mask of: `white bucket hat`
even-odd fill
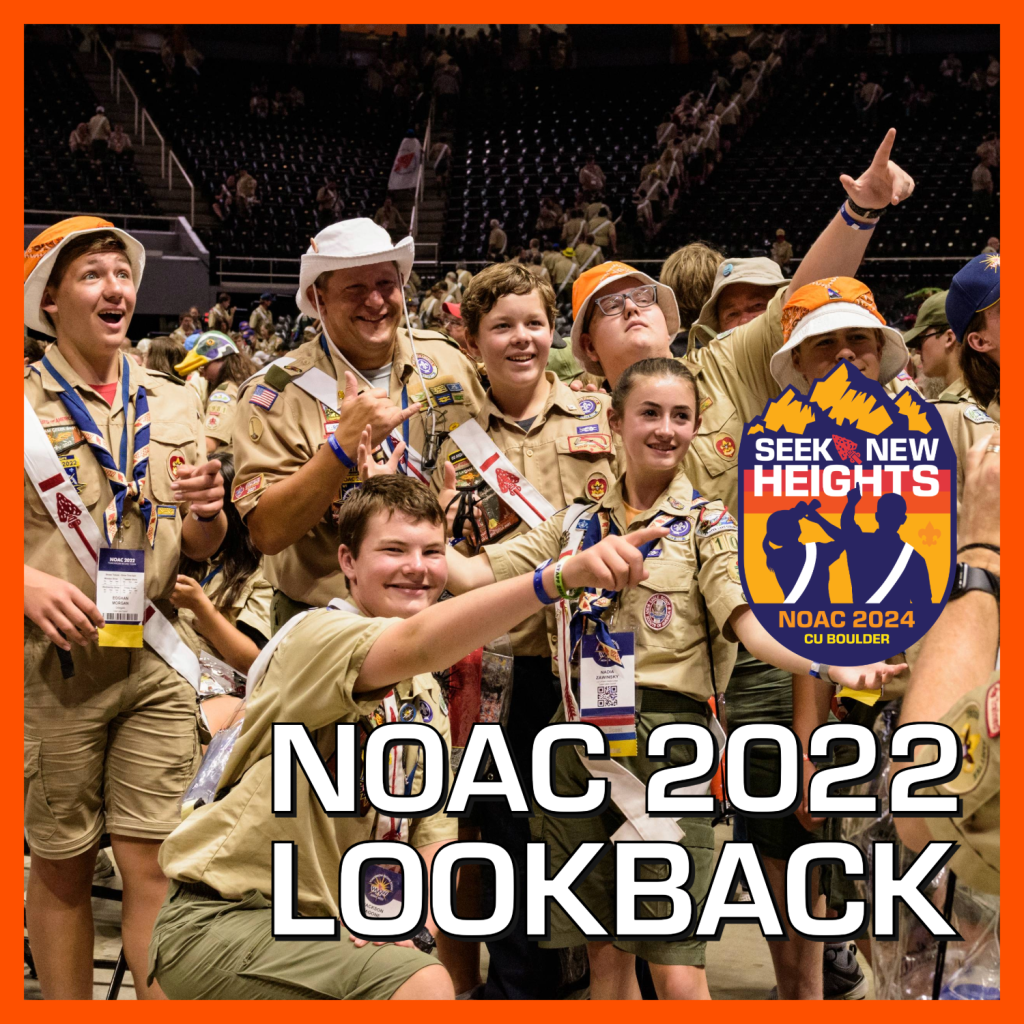
[[[103,219],[95,216],[75,216],[61,221],[47,228],[33,239],[24,251],[24,325],[51,338],[56,336],[53,326],[41,311],[40,305],[59,252],[69,241],[91,233],[113,234],[125,244],[136,291],[140,284],[145,264],[145,248],[137,239]]]
[[[587,317],[596,293],[609,284],[627,278],[638,278],[642,283],[657,285],[657,303],[664,313],[670,342],[680,327],[678,305],[674,291],[668,286],[627,264],[610,260],[584,272],[574,281],[572,291],[573,322],[570,334],[574,356],[589,373],[598,374],[602,372],[601,367],[590,360],[583,351],[580,340]]]
[[[324,229],[315,236],[310,247],[301,259],[299,288],[296,294],[296,302],[299,309],[308,316],[319,319],[318,309],[306,297],[307,290],[323,272],[395,261],[398,267],[402,286],[408,281],[414,259],[415,243],[410,235],[393,245],[388,231],[367,218],[355,218],[337,222]]]
[[[808,338],[845,328],[861,327],[879,330],[883,336],[883,346],[880,358],[879,384],[885,385],[895,378],[907,365],[909,353],[900,330],[887,325],[877,309],[871,291],[862,283],[852,278],[836,277],[806,285],[793,294],[783,309],[782,319],[784,344],[771,358],[770,368],[774,378],[782,388],[792,385],[798,393],[807,393],[808,382],[793,364],[791,352]]]

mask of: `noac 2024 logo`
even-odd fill
[[[906,650],[934,624],[948,597],[955,565],[956,509],[956,457],[937,410],[910,388],[895,397],[845,361],[802,396],[789,387],[745,428],[740,453],[740,563],[743,586],[755,615],[768,632],[793,652],[826,664],[857,665],[881,660]]]

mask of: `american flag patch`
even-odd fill
[[[250,400],[250,404],[254,404],[269,410],[276,400],[278,396],[278,392],[262,384],[256,387]]]

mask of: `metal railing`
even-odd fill
[[[90,212],[90,215],[111,221],[115,226],[128,228],[130,222],[136,222],[135,226],[139,230],[167,230],[169,226],[179,220],[177,216],[157,214],[137,214]],[[25,222],[30,224],[29,217],[37,217],[41,223],[55,222],[66,217],[81,216],[82,210],[58,210],[24,209]],[[160,227],[146,227],[146,222],[159,222]]]
[[[414,201],[409,223],[409,233],[415,240],[417,232],[420,208],[422,204],[425,170],[430,153],[432,125],[436,101],[432,99],[421,149],[421,159],[414,194]]]
[[[160,158],[159,173],[161,180],[166,179],[168,191],[173,190],[173,164],[176,164],[190,192],[190,223],[195,224],[195,186],[176,154],[171,150],[149,111],[141,104],[138,96],[125,74],[116,64],[114,56],[104,43],[98,37],[93,40],[93,58],[95,63],[99,61],[98,50],[102,50],[110,65],[110,90],[119,106],[122,80],[134,100],[134,118],[133,125],[134,133],[140,137],[142,146],[146,146],[146,121],[160,142]]]
[[[249,257],[237,255],[222,255],[216,257],[216,271],[219,284],[226,281],[245,282],[264,282],[270,284],[297,284],[300,277],[299,273],[301,260],[295,257]]]

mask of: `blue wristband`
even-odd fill
[[[819,679],[821,678],[820,671],[820,664],[812,661],[810,666],[809,673],[811,676]]]
[[[555,604],[559,599],[558,595],[553,598],[548,596],[544,588],[542,579],[544,570],[551,564],[551,560],[549,559],[537,567],[533,576],[533,585],[536,595],[543,605]]]
[[[354,470],[357,468],[355,463],[349,457],[342,448],[338,442],[334,434],[328,434],[328,445],[339,461],[348,468]]]
[[[872,223],[861,223],[855,219],[847,212],[845,200],[839,209],[839,213],[847,225],[856,229],[867,231],[874,230],[878,222]]]

